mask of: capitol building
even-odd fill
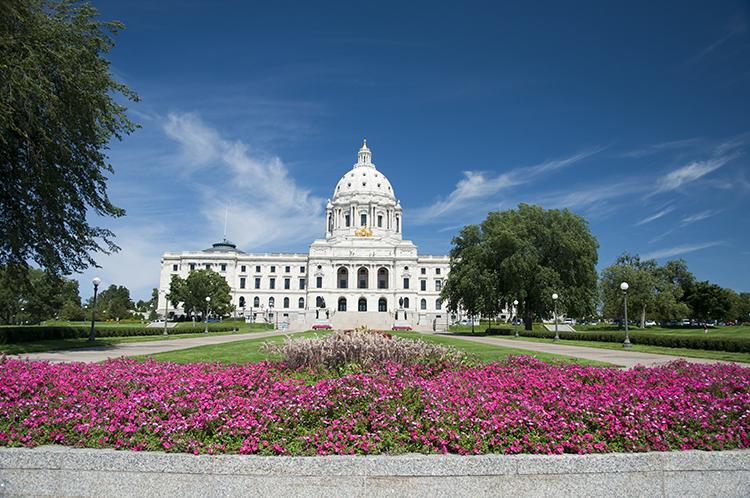
[[[440,291],[449,271],[450,257],[445,255],[419,255],[415,244],[403,238],[402,208],[389,181],[372,163],[370,150],[365,143],[358,153],[358,161],[338,182],[325,210],[324,237],[311,243],[307,254],[246,254],[226,239],[201,252],[166,252],[161,259],[160,294],[168,292],[172,275],[186,278],[190,271],[205,268],[214,270],[225,278],[231,289],[232,302],[247,320],[285,324],[295,329],[331,326],[335,329],[349,329],[361,325],[380,330],[407,326],[417,330],[445,330],[451,321],[440,299]],[[170,309],[170,315],[184,315],[184,309]]]

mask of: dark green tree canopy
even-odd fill
[[[139,98],[124,85],[116,82],[109,72],[110,62],[103,57],[115,45],[112,38],[123,26],[118,22],[98,22],[96,10],[87,3],[47,0],[4,0],[0,15],[0,175],[3,180],[0,184],[0,263],[23,265],[32,260],[49,272],[67,274],[96,265],[91,253],[114,251],[118,249],[109,230],[90,225],[86,215],[90,209],[99,216],[120,217],[125,212],[111,203],[106,192],[106,172],[114,172],[104,153],[111,138],[121,139],[138,127],[127,119],[124,107],[115,100],[117,93],[135,102]]]
[[[177,275],[173,275],[170,285],[169,301],[176,307],[182,302],[182,307],[187,313],[205,314],[206,306],[206,297],[210,297],[210,314],[226,315],[233,310],[230,294],[230,286],[220,274],[209,269],[202,269],[190,272],[187,278],[183,279]]]
[[[521,304],[527,329],[531,329],[531,321],[534,316],[541,318],[551,316],[553,307],[552,293],[560,294],[558,310],[576,316],[593,315],[597,290],[598,241],[589,231],[588,221],[568,210],[550,210],[521,203],[516,210],[491,212],[481,226],[468,226],[453,241],[454,247],[451,252],[451,271],[442,296],[450,308],[458,298],[459,306],[465,306],[461,299],[467,300],[467,294],[461,292],[461,288],[478,288],[481,298],[478,298],[480,310],[489,313],[496,313],[504,303],[518,299]],[[462,282],[466,278],[470,282]]]

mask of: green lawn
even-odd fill
[[[18,355],[48,351],[91,347],[86,337],[77,339],[68,339],[28,342],[0,345],[0,351],[9,354]],[[160,335],[116,337],[97,337],[94,346],[107,346],[117,344],[171,340],[201,337],[205,334],[200,324],[196,324],[195,333],[187,333],[173,334],[173,328],[168,328],[169,337],[165,339]],[[237,322],[238,335],[250,333],[250,324]],[[253,324],[253,332],[265,331],[264,324]],[[181,323],[176,326],[182,330],[192,327],[192,323]],[[232,335],[231,331],[226,332],[210,332],[210,335]]]
[[[750,363],[750,354],[680,348],[673,348],[639,345],[633,342],[632,351],[647,353],[678,356],[683,357],[702,358],[743,363]],[[579,340],[561,340],[558,344],[602,349],[621,350],[623,344],[606,342]],[[750,327],[718,327],[714,329],[709,329],[708,333],[716,336],[739,337],[750,337]],[[665,328],[652,327],[650,332],[661,334],[675,334],[682,333],[686,335],[704,335],[702,329],[694,329],[676,330]],[[519,328],[520,338],[515,340],[514,336],[494,335],[488,336],[522,342],[529,342],[550,343],[552,339],[529,337],[523,337],[523,329]],[[617,326],[606,326],[601,328],[593,327],[573,327],[582,332],[586,330],[596,330],[617,331]],[[743,335],[734,331],[725,331],[720,329],[747,329]],[[464,335],[472,335],[460,330],[457,336]],[[474,334],[478,336],[485,336],[484,331]],[[629,327],[629,330],[645,332],[641,330]],[[546,330],[540,326],[540,330]],[[524,347],[520,343],[518,347]],[[538,330],[535,325],[534,330]]]
[[[208,362],[239,363],[255,363],[274,359],[258,351],[259,346],[266,340],[275,342],[284,340],[284,336],[253,339],[231,343],[203,346],[176,351],[155,354],[151,356],[157,360],[183,364],[203,361]],[[420,339],[441,344],[454,346],[476,356],[478,360],[485,362],[501,359],[508,355],[526,355],[535,357],[541,361],[548,362],[559,360],[594,366],[615,366],[608,363],[582,359],[575,359],[567,356],[548,354],[520,349],[482,344],[451,337],[423,335],[418,332],[408,331],[399,331],[392,334],[401,337],[412,339]],[[324,335],[325,333],[311,331],[292,335],[292,337],[312,337],[316,335]]]

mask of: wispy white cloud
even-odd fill
[[[618,155],[615,157],[624,158],[638,158],[662,152],[666,150],[692,147],[699,143],[702,139],[696,138],[682,140],[666,142],[658,144],[650,145],[644,148],[632,150]]]
[[[669,207],[636,223],[635,226],[639,226],[655,220],[671,212],[676,208],[672,207]]]
[[[662,192],[674,190],[685,184],[695,181],[721,167],[735,157],[734,155],[724,155],[724,156],[712,158],[705,161],[695,161],[669,173],[657,180],[657,189],[649,195],[654,195]]]
[[[700,244],[688,245],[682,245],[652,252],[641,256],[642,260],[665,258],[688,253],[723,244],[723,241],[714,241]]]
[[[698,221],[708,218],[717,214],[721,212],[720,210],[707,210],[702,212],[701,212],[691,216],[687,216],[683,218],[681,222],[681,226],[685,226]]]
[[[443,200],[439,200],[433,204],[424,208],[416,210],[412,215],[412,223],[419,224],[429,223],[447,214],[463,210],[477,199],[486,199],[493,204],[497,204],[497,195],[509,190],[514,187],[529,183],[543,174],[552,172],[573,164],[604,149],[599,148],[577,154],[568,158],[547,161],[538,165],[516,169],[502,174],[478,171],[463,171],[464,178],[457,183],[455,189]]]
[[[181,145],[184,159],[190,165],[181,171],[193,179],[201,198],[200,212],[215,226],[224,226],[225,202],[229,202],[228,227],[228,237],[242,248],[250,248],[267,244],[276,246],[301,240],[308,241],[320,233],[324,224],[322,214],[324,199],[311,196],[309,191],[299,187],[279,158],[252,152],[246,143],[222,139],[216,130],[208,126],[195,115],[170,115],[165,125],[166,134]]]

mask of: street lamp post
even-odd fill
[[[268,329],[268,321],[265,314],[264,306],[265,305],[261,304],[261,315],[262,315],[265,327],[265,331],[269,330]]]
[[[270,304],[269,305],[269,320],[271,317],[270,315],[273,314],[275,315],[274,310],[273,312],[274,305]]]
[[[21,318],[19,319],[20,323],[20,325],[23,325],[23,317],[24,309],[22,306],[20,310],[21,312]]]
[[[560,340],[558,330],[557,304],[558,294],[554,293],[553,293],[552,297],[554,302],[554,310],[555,332],[555,337],[553,342],[560,342]]]
[[[98,287],[101,281],[97,276],[92,281],[94,288],[94,292],[92,308],[92,313],[91,328],[89,337],[88,342],[95,342],[95,318],[96,302]]]
[[[164,331],[162,335],[163,338],[168,338],[167,324],[168,312],[168,296],[166,290],[164,294],[165,301],[165,305],[164,326]]]
[[[518,312],[518,304],[519,304],[518,300],[514,300],[515,318],[514,323],[515,321],[515,338],[519,338],[518,327],[518,315],[517,310]]]
[[[209,308],[210,300],[212,299],[208,295],[205,299],[207,304],[205,320],[205,329],[204,334],[208,336],[208,322]]]
[[[235,334],[237,333],[236,328],[236,307],[234,307],[233,312],[233,332],[231,333]],[[236,298],[236,295],[235,296]]]
[[[629,340],[628,322],[627,313],[627,289],[629,288],[629,284],[626,282],[622,282],[620,286],[623,292],[624,306],[625,335],[625,340],[622,346],[624,348],[630,348],[633,346]]]

